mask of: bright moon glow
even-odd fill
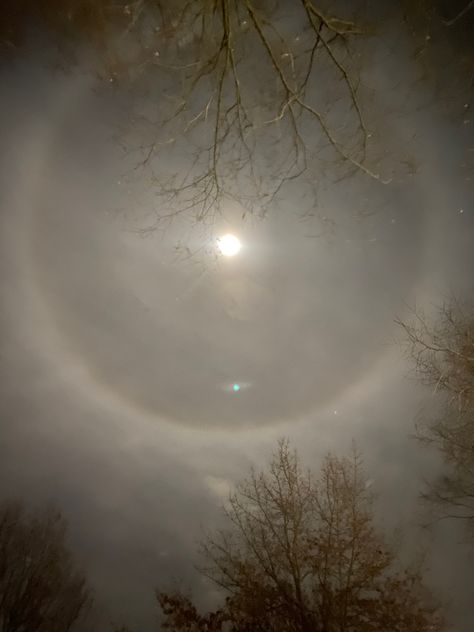
[[[219,249],[224,256],[231,257],[235,255],[240,251],[241,247],[241,242],[235,235],[227,234],[218,239],[218,245]]]
[[[233,391],[235,392],[239,392],[241,388],[239,384],[235,383],[234,383],[232,387]]]

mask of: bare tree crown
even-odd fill
[[[222,609],[204,616],[199,614],[189,598],[179,594],[169,595],[162,593],[158,595],[165,618],[165,627],[171,630],[222,630],[225,623],[230,630],[293,631],[394,630],[414,631],[442,630],[442,624],[435,608],[427,605],[420,575],[415,571],[398,571],[394,554],[377,531],[373,522],[372,501],[363,472],[360,456],[355,451],[350,459],[327,455],[317,479],[301,467],[297,456],[286,441],[281,441],[267,471],[254,472],[237,487],[225,509],[229,527],[208,538],[201,548],[205,561],[202,572],[223,590],[227,602]]]

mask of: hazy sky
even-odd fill
[[[63,74],[28,56],[2,63],[0,178],[1,379],[0,492],[33,502],[54,501],[68,517],[73,545],[90,578],[107,619],[147,628],[155,615],[152,587],[168,587],[180,580],[204,599],[212,593],[194,571],[196,542],[202,530],[219,522],[218,506],[234,481],[245,475],[251,463],[264,463],[279,436],[289,436],[307,463],[316,467],[328,448],[342,454],[355,438],[364,453],[368,471],[379,497],[380,516],[388,529],[402,527],[410,534],[401,548],[412,551],[427,541],[416,529],[417,498],[423,479],[439,471],[438,459],[413,441],[413,421],[428,394],[407,378],[409,369],[396,343],[395,316],[405,316],[409,305],[430,306],[451,294],[472,295],[474,209],[472,204],[473,126],[471,105],[417,107],[434,99],[431,89],[420,82],[411,94],[410,115],[386,118],[386,137],[415,138],[407,148],[418,164],[416,173],[388,185],[322,182],[316,202],[318,219],[301,222],[301,196],[291,190],[263,222],[241,221],[238,207],[217,229],[238,232],[244,246],[236,259],[217,259],[207,252],[185,262],[174,254],[177,240],[200,241],[184,222],[144,238],[134,230],[154,195],[144,180],[131,185],[124,175],[129,168],[112,136],[120,115],[114,91],[101,92],[86,73]],[[455,525],[441,525],[432,537],[428,576],[450,607],[458,632],[470,631],[473,562]],[[411,76],[406,55],[382,46],[374,51],[373,79],[387,103],[397,104],[397,77]]]

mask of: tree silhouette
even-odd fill
[[[5,632],[69,632],[85,613],[90,603],[90,595],[84,578],[76,569],[65,543],[66,528],[65,523],[60,514],[52,510],[31,514],[27,514],[20,504],[6,501],[0,504],[0,631]]]
[[[400,564],[373,524],[372,502],[363,473],[360,457],[355,451],[351,458],[341,459],[328,454],[317,480],[301,468],[296,453],[291,451],[287,442],[282,440],[266,472],[252,471],[250,477],[242,482],[231,496],[225,511],[230,527],[207,539],[202,548],[205,564],[201,571],[222,589],[226,599],[222,608],[202,616],[188,597],[181,594],[159,593],[158,597],[164,616],[164,628],[175,631],[197,632],[203,630],[321,632],[399,630],[405,632],[442,630],[442,622],[435,608],[425,600],[428,596],[418,572],[400,569]]]
[[[438,480],[431,484],[424,498],[440,510],[440,517],[450,517],[464,520],[474,528],[474,320],[472,309],[464,307],[459,301],[453,300],[439,308],[433,323],[422,311],[415,311],[411,321],[396,320],[404,331],[407,354],[413,365],[418,379],[443,398],[442,414],[437,418],[422,419],[417,425],[418,435],[421,440],[438,447],[446,461],[447,469]]]
[[[50,0],[43,2],[8,0],[1,41],[10,49],[17,46],[29,17],[48,25],[65,48],[78,50],[86,44],[99,52],[103,76],[114,82],[133,86],[137,107],[122,136],[123,144],[139,166],[147,170],[159,202],[158,223],[182,214],[192,214],[196,220],[213,222],[225,203],[238,202],[245,212],[263,214],[285,185],[308,175],[304,187],[313,187],[317,176],[330,165],[339,177],[357,172],[385,182],[370,156],[372,134],[363,111],[374,96],[361,85],[356,52],[351,44],[373,31],[354,18],[331,15],[312,0],[277,3],[273,0],[138,0],[131,2],[104,0]]]

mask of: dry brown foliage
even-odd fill
[[[378,533],[373,523],[372,502],[363,473],[360,457],[355,451],[351,458],[343,459],[330,455],[324,461],[319,478],[314,480],[310,472],[301,468],[296,453],[291,451],[287,442],[281,441],[266,473],[253,471],[230,498],[225,511],[231,528],[211,536],[203,546],[205,565],[201,571],[223,590],[226,600],[222,609],[206,615],[200,615],[190,599],[180,594],[158,594],[165,618],[164,629],[190,632],[222,630],[244,631],[323,632],[399,630],[405,632],[418,632],[443,629],[441,620],[435,608],[427,604],[427,595],[418,572],[400,569],[395,556]]]

